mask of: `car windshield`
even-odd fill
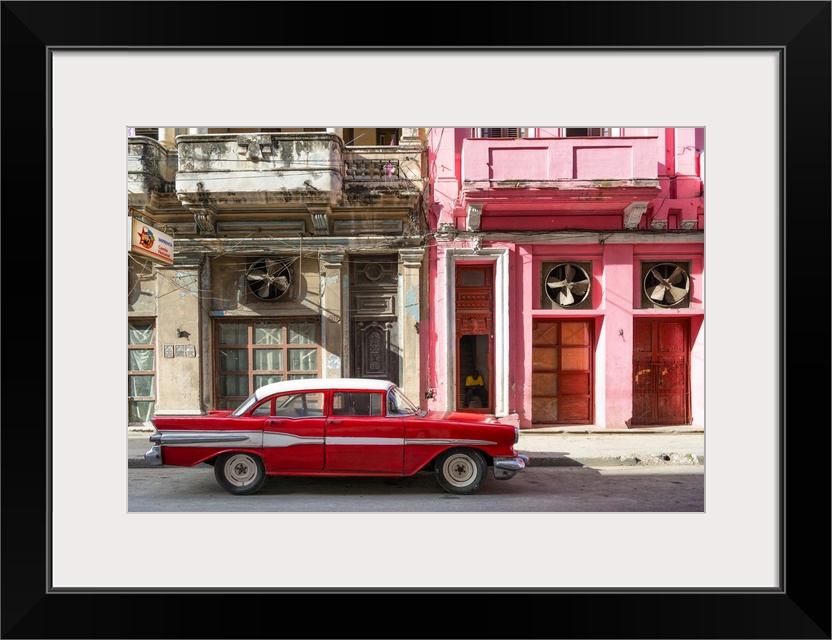
[[[236,417],[241,416],[247,412],[257,401],[256,395],[253,394],[247,398],[238,408],[233,411],[230,415]]]
[[[416,415],[419,411],[418,407],[408,398],[404,394],[399,388],[394,386],[389,389],[388,396],[388,414],[411,415]]]

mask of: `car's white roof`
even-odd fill
[[[390,381],[374,379],[352,378],[329,378],[323,379],[317,378],[315,379],[293,380],[273,383],[265,385],[255,390],[254,394],[258,400],[270,395],[277,393],[305,390],[321,390],[335,388],[345,388],[363,390],[386,390],[395,384]]]

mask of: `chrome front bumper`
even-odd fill
[[[493,471],[495,479],[502,480],[513,478],[517,472],[525,468],[529,460],[529,456],[521,453],[514,457],[494,457]]]
[[[161,451],[161,445],[153,445],[144,455],[145,460],[152,466],[163,466]]]

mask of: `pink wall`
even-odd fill
[[[701,177],[703,133],[695,129],[650,129],[622,130],[621,134],[638,133],[636,137],[602,138],[469,139],[470,129],[432,129],[429,136],[433,201],[430,218],[435,230],[443,223],[452,223],[457,235],[436,236],[430,246],[427,276],[429,284],[429,331],[422,331],[422,345],[430,363],[426,370],[427,407],[435,410],[453,406],[454,329],[448,321],[451,306],[445,260],[448,250],[461,257],[472,253],[474,236],[480,239],[482,255],[502,251],[508,262],[506,308],[494,310],[505,315],[506,352],[494,356],[506,360],[506,409],[525,427],[531,427],[532,388],[532,321],[537,318],[592,318],[595,329],[594,376],[595,427],[628,428],[632,414],[633,321],[638,316],[690,317],[691,408],[694,424],[704,425],[704,241],[655,241],[666,230],[703,230],[704,206]],[[557,260],[593,263],[592,309],[540,309],[541,262]],[[641,262],[668,259],[691,262],[690,308],[641,309]],[[605,234],[587,231],[573,243],[551,232],[582,228],[623,232],[622,212],[631,202],[650,202],[637,231],[648,234],[647,241],[603,241]],[[479,230],[467,231],[467,202],[483,203]]]
[[[492,180],[521,180],[525,181],[556,180],[628,180],[638,178],[657,178],[657,165],[655,159],[656,140],[651,137],[629,138],[572,138],[496,139],[466,139],[462,146],[462,175],[465,183],[480,183]]]

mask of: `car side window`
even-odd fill
[[[333,400],[332,415],[382,416],[382,394],[375,392],[333,392]]]
[[[310,392],[306,393],[298,393],[275,397],[275,408],[271,415],[278,417],[287,417],[291,418],[304,417],[319,417],[323,415],[323,392]]]
[[[267,400],[259,405],[252,411],[250,415],[255,416],[267,416],[271,415],[272,400]]]

